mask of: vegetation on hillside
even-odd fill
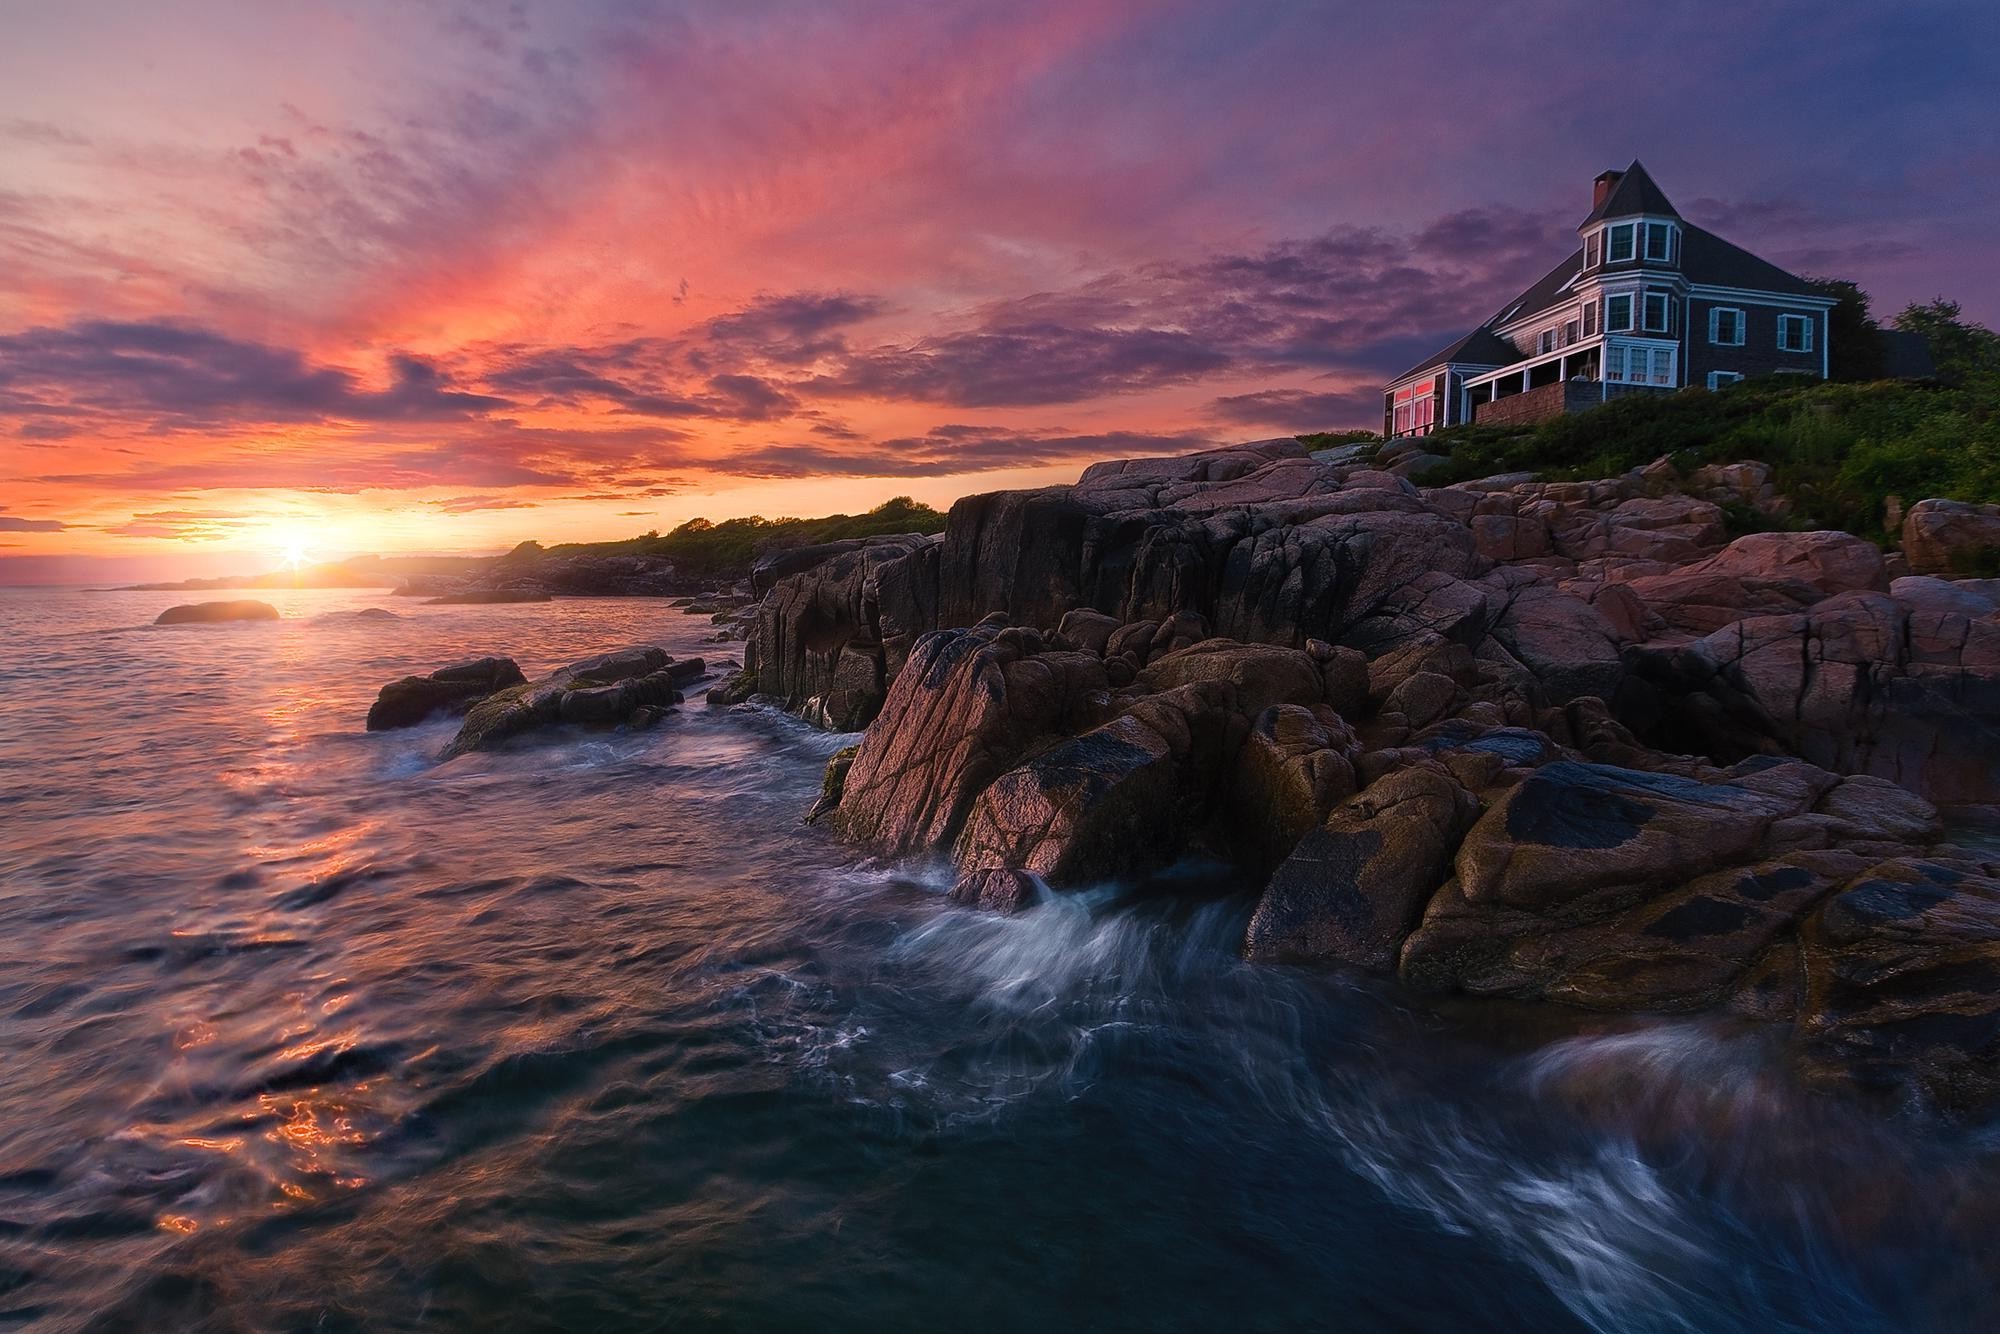
[[[1684,472],[1705,463],[1753,459],[1771,465],[1775,485],[1794,502],[1793,522],[1804,528],[1836,528],[1884,539],[1885,500],[1894,495],[1906,504],[1929,497],[2000,503],[2000,334],[1962,320],[1957,304],[1941,300],[1905,309],[1895,326],[1927,335],[1938,371],[1930,381],[1821,382],[1790,375],[1746,380],[1714,393],[1696,387],[1669,395],[1636,395],[1529,427],[1452,427],[1431,436],[1426,448],[1448,456],[1450,463],[1423,478],[1432,485],[1508,472],[1531,471],[1556,480],[1607,477],[1667,456]],[[1860,294],[1859,316],[1866,319],[1866,294]]]
[[[523,542],[500,560],[523,562],[544,556],[605,556],[631,554],[668,557],[690,574],[733,577],[746,573],[754,561],[771,551],[855,537],[911,532],[933,533],[943,530],[945,514],[907,496],[898,496],[861,515],[840,514],[816,518],[766,518],[754,516],[712,522],[704,518],[692,519],[663,535],[655,531],[623,541],[560,544],[546,548],[535,542]]]

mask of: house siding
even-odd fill
[[[1689,298],[1683,361],[1687,369],[1686,384],[1705,387],[1710,371],[1731,371],[1748,377],[1784,371],[1821,375],[1828,331],[1826,311],[1803,306],[1792,308],[1725,299]],[[1708,342],[1709,312],[1717,307],[1743,309],[1747,334],[1743,346],[1717,346]],[[1781,351],[1777,345],[1778,317],[1785,314],[1808,316],[1813,322],[1812,351],[1803,353]]]

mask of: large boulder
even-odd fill
[[[1818,602],[1807,612],[1743,619],[1682,648],[1635,650],[1628,663],[1634,676],[1624,702],[1645,738],[1670,750],[1704,753],[1725,761],[1756,753],[1797,755],[1831,770],[1884,777],[1942,804],[1987,804],[2000,795],[2000,622],[1922,584],[1897,581],[1915,602],[1880,593],[1846,593]]]
[[[1478,810],[1478,802],[1442,767],[1412,766],[1384,776],[1334,810],[1320,829],[1306,833],[1267,884],[1247,929],[1243,952],[1253,960],[1332,961],[1379,969],[1391,967],[1401,945],[1450,867],[1453,846]]]
[[[2000,574],[2000,506],[1928,498],[1912,506],[1904,518],[1901,532],[1903,552],[1914,575],[1986,576]]]
[[[1229,745],[1230,693],[1227,686],[1210,683],[1183,686],[1141,701],[1124,714],[1078,737],[1059,743],[996,778],[977,798],[958,848],[957,863],[965,874],[1007,869],[1030,871],[1053,888],[1070,888],[1150,870],[1171,860],[1184,845],[1189,827],[1207,814],[1202,796]]]
[[[562,724],[641,727],[651,725],[682,699],[681,687],[700,677],[704,668],[699,659],[679,663],[658,647],[639,647],[590,657],[560,669],[539,680],[504,688],[471,707],[459,731],[440,756],[447,760],[466,753],[493,750],[525,733]]]
[[[217,601],[179,605],[163,611],[155,620],[156,625],[195,624],[240,621],[266,621],[279,619],[279,612],[269,604],[261,601],[244,599]]]
[[[868,728],[846,774],[840,804],[828,819],[847,838],[886,855],[947,850],[958,836],[977,796],[1037,745],[1084,730],[1107,717],[1111,706],[1102,661],[1079,651],[1043,653],[1043,638],[1035,631],[1007,627],[996,618],[970,628],[935,632],[920,639],[906,669],[895,678],[882,712]]]
[[[873,719],[918,635],[936,625],[936,540],[916,533],[845,541],[783,552],[753,571],[753,586],[762,593],[745,659],[747,686],[819,725],[835,731],[857,730]]]
[[[1737,539],[1717,554],[1686,568],[1685,573],[1716,575],[1773,583],[1792,582],[1804,585],[1822,598],[1845,592],[1888,590],[1886,566],[1880,549],[1864,539],[1839,531],[1753,533]]]
[[[411,727],[435,716],[464,714],[472,705],[502,689],[524,683],[526,679],[512,658],[489,656],[454,663],[424,676],[408,676],[384,686],[367,714],[366,730],[375,731]]]

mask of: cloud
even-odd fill
[[[102,531],[117,536],[154,538],[194,542],[215,541],[234,536],[251,521],[249,517],[230,511],[206,509],[202,510],[172,510],[136,513],[127,521],[103,527]]]
[[[1348,390],[1319,392],[1297,389],[1268,390],[1216,398],[1209,403],[1204,415],[1214,420],[1243,426],[1278,427],[1294,432],[1336,429],[1380,413],[1381,395],[1379,389],[1371,385]]]
[[[761,293],[739,310],[706,321],[700,342],[735,349],[776,365],[801,366],[846,348],[845,330],[880,314],[885,306],[879,298],[850,292],[801,292],[784,294]]]
[[[1135,454],[1172,454],[1208,447],[1214,442],[1190,433],[1155,434],[1117,431],[1098,434],[1023,433],[992,426],[940,425],[921,436],[889,439],[858,448],[836,448],[810,443],[769,444],[730,456],[725,470],[736,475],[760,478],[793,478],[825,475],[899,477],[946,476]]]
[[[1183,330],[1075,327],[1043,322],[1007,325],[927,339],[906,347],[882,347],[850,357],[840,372],[809,382],[809,388],[831,396],[905,400],[973,407],[1061,404],[1188,382],[1229,368],[1231,356]]]
[[[447,514],[460,514],[491,510],[535,508],[535,503],[528,500],[490,495],[468,495],[422,502]]]
[[[0,414],[44,416],[52,414],[97,415],[171,428],[341,420],[363,422],[461,422],[510,404],[505,399],[459,390],[434,363],[402,352],[387,359],[388,386],[369,390],[352,371],[311,361],[298,350],[238,339],[209,329],[164,321],[85,321],[65,327],[36,327],[0,337]]]
[[[28,519],[0,512],[0,531],[9,532],[53,532],[64,531],[70,525],[54,520]]]

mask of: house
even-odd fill
[[[1528,424],[1625,394],[1668,391],[1694,385],[1714,389],[1749,375],[1788,371],[1825,378],[1828,366],[1828,315],[1836,302],[1802,279],[1685,220],[1636,160],[1626,169],[1596,176],[1590,213],[1578,226],[1578,249],[1485,323],[1391,381],[1384,390],[1384,435],[1413,435],[1464,422]]]

